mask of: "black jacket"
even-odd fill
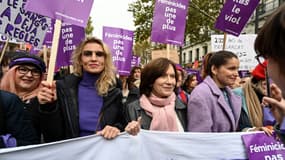
[[[144,109],[142,109],[139,103],[139,99],[136,100],[129,104],[127,104],[127,108],[126,115],[127,119],[130,123],[130,121],[137,120],[140,115],[142,119],[141,122],[141,128],[144,129],[149,130],[152,118],[148,115],[146,113]],[[187,106],[182,103],[178,98],[176,98],[175,105],[175,109],[177,116],[181,123],[183,127],[184,131],[187,131]]]
[[[41,124],[42,122],[41,117],[41,113],[39,111],[39,107],[40,105],[38,101],[37,97],[35,97],[29,100],[30,101],[23,102],[24,104],[24,121],[28,123],[31,123],[35,132],[36,132],[37,142],[38,143],[40,143],[41,139],[42,130],[42,126]]]
[[[131,90],[130,88],[128,95],[126,99],[126,102],[124,104],[125,106],[130,103],[140,98],[140,95],[139,88],[132,88]]]
[[[28,121],[24,120],[24,105],[17,95],[8,92],[2,91],[0,91],[0,99],[1,101],[0,106],[1,110],[0,119],[1,123],[0,128],[0,135],[3,135],[10,134],[15,138],[17,142],[17,146],[20,146],[34,144],[38,143],[38,140],[35,132],[32,126],[31,121]],[[0,148],[4,148],[5,146],[3,142],[2,138],[0,138]]]
[[[254,126],[252,126],[249,118],[246,112],[242,106],[241,111],[241,112],[238,125],[237,131],[242,131],[247,128],[251,128]]]
[[[78,100],[78,86],[81,78],[72,74],[68,76],[63,79],[56,82],[57,90],[57,99],[56,103],[41,105],[39,110],[43,113],[47,113],[42,115],[43,125],[42,123],[44,137],[46,142],[49,142],[66,139],[78,137],[80,132],[79,123]],[[99,119],[99,124],[102,129],[107,125],[114,126],[123,131],[126,124],[126,121],[123,114],[122,96],[121,89],[115,87],[109,91],[107,95],[103,97],[103,106],[101,109]]]

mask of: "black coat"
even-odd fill
[[[46,142],[50,142],[60,140],[72,138],[79,137],[80,130],[79,125],[78,99],[78,87],[81,78],[72,74],[68,76],[63,79],[56,82],[57,90],[57,100],[55,103],[42,105],[40,106],[40,110],[43,114],[41,118],[43,121],[43,131],[44,137]],[[103,106],[101,109],[99,119],[99,124],[102,129],[107,125],[114,126],[123,131],[126,125],[126,121],[123,114],[122,96],[121,89],[115,87],[109,91],[107,95],[103,97]]]
[[[41,140],[42,128],[41,122],[42,124],[41,113],[39,111],[39,107],[40,105],[38,101],[37,97],[35,97],[26,102],[22,102],[24,103],[24,121],[28,123],[31,123],[36,133],[36,137],[39,144]]]
[[[124,103],[125,106],[130,103],[140,98],[140,95],[139,88],[133,88],[131,89],[130,89],[127,97],[126,100],[125,105]]]
[[[0,134],[1,135],[11,134],[16,140],[17,142],[17,146],[20,146],[34,144],[38,143],[38,139],[36,135],[36,133],[33,127],[31,121],[29,121],[25,120],[24,115],[24,105],[17,95],[8,92],[2,91],[0,91],[1,108],[0,121],[1,121]],[[2,138],[0,138],[0,148],[4,148],[5,146],[2,140]]]

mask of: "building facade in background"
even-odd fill
[[[260,4],[259,5],[256,9],[254,13],[249,20],[249,21],[246,26],[243,30],[242,34],[256,34],[261,27],[262,27],[266,20],[269,15],[285,1],[285,0],[260,0]],[[211,52],[211,46],[210,41],[205,42],[197,44],[191,44],[189,39],[187,40],[186,38],[185,43],[185,44],[182,48],[181,46],[179,54],[180,60],[180,64],[184,65],[186,67],[191,67],[193,63],[199,61],[201,65],[201,62],[203,58],[203,57],[206,53]],[[218,33],[214,33],[212,34],[216,34]]]

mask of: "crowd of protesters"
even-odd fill
[[[58,141],[95,134],[110,140],[118,136],[120,132],[127,132],[132,135],[138,134],[141,129],[161,131],[188,132],[216,132],[263,131],[269,135],[273,134],[274,129],[283,141],[285,137],[285,103],[284,99],[285,87],[285,73],[281,65],[285,63],[285,3],[273,14],[264,25],[256,38],[255,47],[259,64],[253,70],[250,77],[241,83],[238,70],[240,63],[235,53],[223,50],[205,55],[201,73],[203,80],[198,84],[197,75],[188,73],[179,65],[166,58],[157,58],[142,67],[134,67],[129,76],[117,76],[115,68],[112,62],[111,53],[106,44],[101,40],[93,37],[83,40],[74,51],[72,57],[74,72],[50,83],[45,80],[46,65],[40,57],[27,53],[19,52],[7,53],[2,64],[3,73],[0,84],[0,148],[12,147]],[[265,123],[265,108],[271,111],[274,121],[269,124]],[[267,72],[272,80],[270,89]],[[272,97],[267,97],[269,89]],[[261,57],[266,60],[261,62]]]

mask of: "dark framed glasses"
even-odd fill
[[[36,68],[32,68],[32,69],[25,66],[19,66],[18,68],[17,66],[17,71],[21,74],[25,75],[26,74],[29,72],[31,72],[32,76],[37,77],[38,77],[42,74],[40,70]]]
[[[102,51],[94,51],[86,50],[82,52],[82,55],[88,57],[92,57],[92,56],[94,52],[97,57],[102,57],[106,55],[106,53]]]

